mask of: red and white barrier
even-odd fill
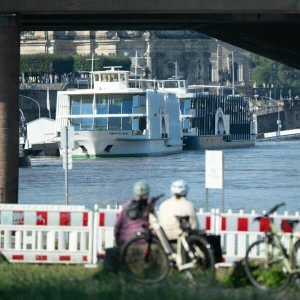
[[[242,209],[238,214],[228,210],[228,213],[222,213],[216,218],[219,223],[217,224],[215,233],[221,235],[222,247],[224,251],[224,263],[230,265],[235,261],[244,258],[248,246],[259,238],[263,236],[266,232],[270,231],[270,219],[264,218],[259,221],[253,221],[257,215],[253,210],[250,214],[245,214]],[[281,228],[282,221],[289,219],[299,219],[299,215],[298,211],[293,217],[286,212],[284,215],[277,215],[276,213],[271,216],[276,227]],[[291,228],[286,227],[283,231],[287,234],[282,235],[282,241],[287,247],[289,239],[288,233],[291,233]],[[300,231],[300,223],[295,227],[294,231]]]
[[[99,258],[104,257],[106,248],[114,247],[114,225],[121,211],[122,207],[116,209],[109,206],[105,209],[100,209],[96,205],[93,211],[87,209],[83,206],[23,205],[0,204],[0,250],[10,262],[80,264],[96,264]],[[196,214],[201,229],[205,229],[209,233],[221,235],[224,263],[219,264],[227,267],[235,261],[244,258],[247,247],[271,228],[269,219],[263,219],[258,222],[254,222],[254,218],[258,215],[253,211],[249,214],[242,212],[234,213],[230,210],[226,213],[222,213],[217,209],[213,209],[209,212],[205,212],[201,208]],[[300,218],[299,212],[291,216],[287,212],[283,215],[272,215],[275,225],[279,228],[283,220]],[[282,241],[287,244],[290,228],[283,229],[287,233],[282,236]],[[300,223],[294,230],[300,232]]]
[[[114,235],[114,226],[118,216],[120,214],[122,207],[117,208],[119,209],[114,209],[109,206],[105,209],[99,209],[97,205],[95,205],[94,210],[94,229],[93,242],[94,240],[93,247],[93,253],[96,253],[93,258],[93,264],[97,263],[99,257],[101,260],[104,256],[106,248],[110,248],[115,246]]]
[[[91,263],[93,254],[92,247],[93,212],[85,209],[84,206],[65,206],[31,205],[0,205],[0,220],[1,238],[3,241],[3,246],[0,250],[10,262],[53,263],[67,263],[71,264],[84,263]]]

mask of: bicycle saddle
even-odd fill
[[[177,220],[178,220],[180,224],[180,228],[184,230],[188,230],[190,228],[189,217],[190,216],[175,216]]]

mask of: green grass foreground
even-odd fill
[[[212,287],[201,289],[190,284],[187,280],[183,280],[181,276],[170,274],[167,279],[158,284],[153,285],[139,284],[126,280],[122,273],[110,272],[105,271],[100,265],[98,268],[86,268],[82,266],[52,265],[12,264],[2,263],[0,266],[0,299],[53,299],[57,300],[78,299],[107,299],[111,300],[116,299],[129,300],[133,299],[142,300],[170,299],[174,300],[191,299],[223,299],[267,299],[293,299],[300,298],[299,291],[292,291],[285,292],[278,298],[279,295],[272,295],[257,290],[246,283],[242,283],[240,280],[242,276],[238,274],[236,280],[231,280],[230,275],[217,273],[217,278],[216,283]],[[244,286],[234,286],[244,284]]]

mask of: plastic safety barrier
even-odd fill
[[[62,206],[40,205],[6,205],[0,205],[0,235],[1,241],[0,246],[0,250],[7,259],[12,262],[49,263],[67,263],[71,264],[86,263],[91,263],[93,254],[92,250],[93,212],[86,209],[82,206]]]

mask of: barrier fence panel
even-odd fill
[[[220,214],[218,227],[216,233],[221,235],[221,244],[222,244],[224,263],[219,265],[230,265],[234,262],[243,259],[250,244],[264,236],[264,234],[270,230],[270,219],[264,218],[259,221],[254,221],[255,217],[264,214],[256,214],[254,210],[249,214],[245,214],[243,210],[238,213],[234,213],[230,210],[227,211],[229,212]],[[282,221],[288,219],[299,219],[299,215],[298,211],[294,216],[286,213],[283,215],[279,215],[275,213],[271,216],[275,225],[280,229]],[[291,232],[291,228],[284,228],[281,237],[285,246],[288,246],[289,238],[289,233]],[[299,224],[295,227],[295,231],[300,231],[300,226]]]
[[[92,260],[93,264],[97,263],[99,259],[102,260],[105,254],[105,249],[110,248],[115,246],[114,235],[114,226],[116,222],[117,218],[121,211],[122,207],[116,208],[112,208],[108,205],[106,209],[99,209],[98,205],[95,205],[94,210],[94,223],[93,246],[93,251],[94,255]]]
[[[92,211],[87,210],[82,206],[61,206],[39,205],[6,205],[0,205],[0,231],[1,235],[0,250],[5,257],[11,262],[44,263],[83,264],[91,263],[92,259],[92,245],[93,215]]]
[[[0,204],[0,250],[10,262],[82,264],[96,264],[104,258],[105,250],[115,246],[114,233],[114,225],[123,207],[101,209],[96,205],[93,211],[87,209],[83,206],[24,205]],[[234,262],[244,258],[249,245],[270,230],[270,219],[263,219],[258,222],[254,222],[254,218],[259,215],[253,211],[248,215],[242,210],[235,214],[230,210],[223,214],[217,209],[213,209],[209,212],[205,212],[201,209],[196,213],[200,229],[205,229],[208,233],[220,235],[223,254],[223,262],[217,265],[222,266],[229,266]],[[299,211],[290,216],[287,212],[283,215],[272,214],[274,222],[280,229],[282,221],[289,219],[299,219]],[[288,246],[289,235],[292,229],[287,227],[283,229],[282,240],[284,245]],[[300,223],[294,230],[300,232]]]

